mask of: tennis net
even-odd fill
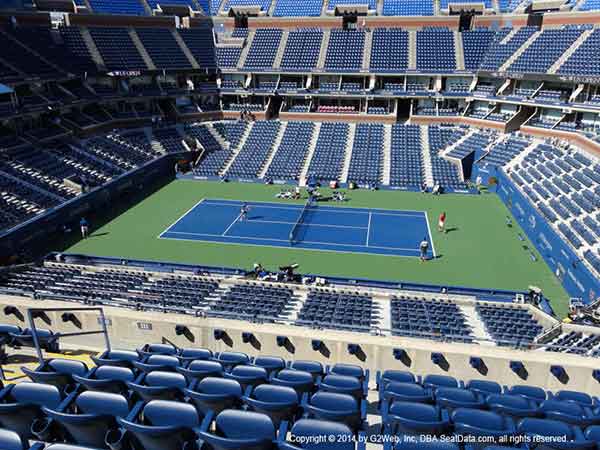
[[[312,202],[309,198],[305,204],[300,214],[289,235],[289,240],[292,245],[297,242],[298,242],[297,238],[298,232],[299,227],[303,224],[308,209],[312,206]]]

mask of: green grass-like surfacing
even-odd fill
[[[274,269],[280,265],[293,262],[299,263],[301,272],[326,275],[466,286],[470,287],[524,290],[531,284],[541,287],[559,316],[565,316],[568,306],[568,295],[529,241],[521,242],[516,233],[524,234],[515,221],[512,228],[507,227],[505,219],[510,213],[496,195],[446,195],[435,197],[427,194],[393,191],[352,191],[348,193],[349,201],[342,206],[404,210],[422,210],[427,212],[438,259],[422,263],[418,259],[362,254],[350,254],[293,249],[157,239],[160,234],[202,198],[217,198],[252,201],[279,202],[274,196],[282,187],[253,184],[223,183],[178,180],[171,183],[93,233],[90,239],[79,242],[70,248],[69,252],[103,256],[197,264],[225,267],[250,267],[255,262],[261,262],[265,267]],[[446,211],[448,234],[437,232],[437,218],[441,211]],[[532,261],[524,246],[533,250],[539,261]]]

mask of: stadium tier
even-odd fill
[[[600,69],[598,1],[470,0],[122,0],[30,1],[0,1],[0,450],[587,450],[600,449]]]

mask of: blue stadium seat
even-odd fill
[[[101,365],[92,369],[86,376],[73,375],[73,380],[83,386],[88,390],[115,393],[124,393],[128,388],[126,383],[134,381],[135,375],[132,369],[126,367],[105,365]]]
[[[490,395],[486,400],[488,407],[493,411],[514,418],[515,420],[526,417],[537,417],[541,415],[539,408],[539,404],[533,400],[520,395],[504,394],[500,395]]]
[[[362,427],[362,423],[366,418],[366,405],[363,400],[358,400],[353,396],[346,394],[319,391],[311,396],[303,398],[302,406],[306,414],[315,419],[345,423],[349,427],[354,430],[358,430]]]
[[[276,428],[284,420],[293,422],[299,411],[299,397],[297,392],[291,387],[279,386],[265,384],[254,387],[249,394],[245,395],[243,398],[244,403],[253,411],[268,415]]]
[[[104,447],[105,437],[108,431],[117,428],[117,417],[126,418],[130,410],[130,406],[126,398],[118,394],[87,391],[80,394],[64,409],[60,411],[44,406],[43,411],[46,416],[60,425],[68,437],[68,442],[81,445],[96,447]],[[49,423],[43,425],[49,427]]]
[[[88,371],[87,366],[81,361],[61,359],[52,359],[45,362],[42,366],[35,370],[31,370],[26,367],[21,368],[24,374],[28,376],[33,382],[40,383],[50,384],[63,388],[73,383],[72,375],[77,375],[84,376]]]
[[[311,392],[315,386],[315,381],[313,375],[309,372],[300,370],[288,369],[284,369],[272,375],[269,381],[272,385],[280,386],[291,387],[300,395],[306,392]]]
[[[269,416],[251,411],[226,410],[219,413],[215,419],[215,432],[203,431],[199,432],[200,437],[208,447],[213,450],[226,450],[237,449],[242,450],[246,449],[261,450],[271,449],[276,438],[275,428]]]
[[[4,429],[0,429],[0,447],[4,450],[26,450],[30,448],[27,442],[19,436],[19,434],[9,430]]]
[[[524,418],[518,424],[517,430],[519,434],[531,440],[536,440],[543,443],[541,448],[548,449],[576,449],[580,450],[591,449],[595,448],[595,442],[586,441],[580,428],[554,420],[531,418]]]
[[[177,371],[185,376],[188,382],[199,381],[207,377],[222,377],[224,373],[224,370],[221,364],[215,361],[201,360],[194,360],[186,367],[180,367],[176,368]]]
[[[198,414],[197,410],[191,405],[178,402],[159,400],[153,400],[143,406],[136,417],[129,420],[118,418],[118,422],[127,434],[115,435],[116,443],[122,443],[123,439],[131,439],[146,450],[181,450],[186,443],[191,443],[197,438],[194,430],[201,427],[204,416]]]
[[[396,382],[389,382],[387,385],[383,394],[384,399],[391,400],[395,400],[407,402],[432,403],[433,401],[433,393],[431,389],[414,383]]]
[[[186,389],[185,393],[193,402],[198,410],[207,413],[211,410],[216,414],[226,409],[234,408],[240,405],[243,393],[241,385],[236,380],[211,377],[206,377],[193,386],[191,389]]]
[[[388,406],[386,402],[382,408],[382,421],[385,428],[385,432],[396,436],[409,435],[441,435],[449,431],[451,426],[448,411],[436,405],[430,405],[422,403],[415,403],[399,401],[394,401]]]
[[[9,386],[2,391],[0,395],[0,426],[6,429],[16,432],[23,439],[28,439],[32,438],[31,429],[32,423],[37,419],[43,418],[42,407],[57,408],[60,404],[62,400],[61,394],[57,387],[52,385],[47,384],[31,383],[25,382],[18,384]]]
[[[511,418],[494,413],[495,412],[460,408],[453,411],[451,419],[454,424],[454,431],[456,435],[470,436],[475,438],[484,436],[493,438],[497,440],[501,438],[510,439],[515,433],[515,425]]]
[[[157,370],[148,373],[132,382],[127,383],[129,389],[143,400],[147,402],[153,400],[173,400],[183,397],[183,390],[188,386],[185,378],[182,374]]]
[[[255,386],[266,382],[268,378],[268,373],[264,368],[250,365],[237,365],[228,373],[224,373],[224,378],[232,379],[240,383],[244,391],[249,386]]]
[[[311,419],[300,419],[294,423],[290,431],[290,442],[284,440],[287,434],[285,428],[279,435],[278,446],[279,450],[355,450],[355,433],[342,423]],[[334,442],[324,442],[320,436],[335,436],[340,438]],[[357,445],[356,448],[361,448]]]

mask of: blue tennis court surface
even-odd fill
[[[429,257],[436,257],[426,214],[422,211],[402,211],[324,206],[308,206],[292,204],[248,202],[249,210],[245,221],[241,217],[242,202],[233,200],[203,199],[163,232],[159,238],[170,239],[296,248],[303,249],[416,257],[420,255],[419,244],[425,237],[429,243]]]

